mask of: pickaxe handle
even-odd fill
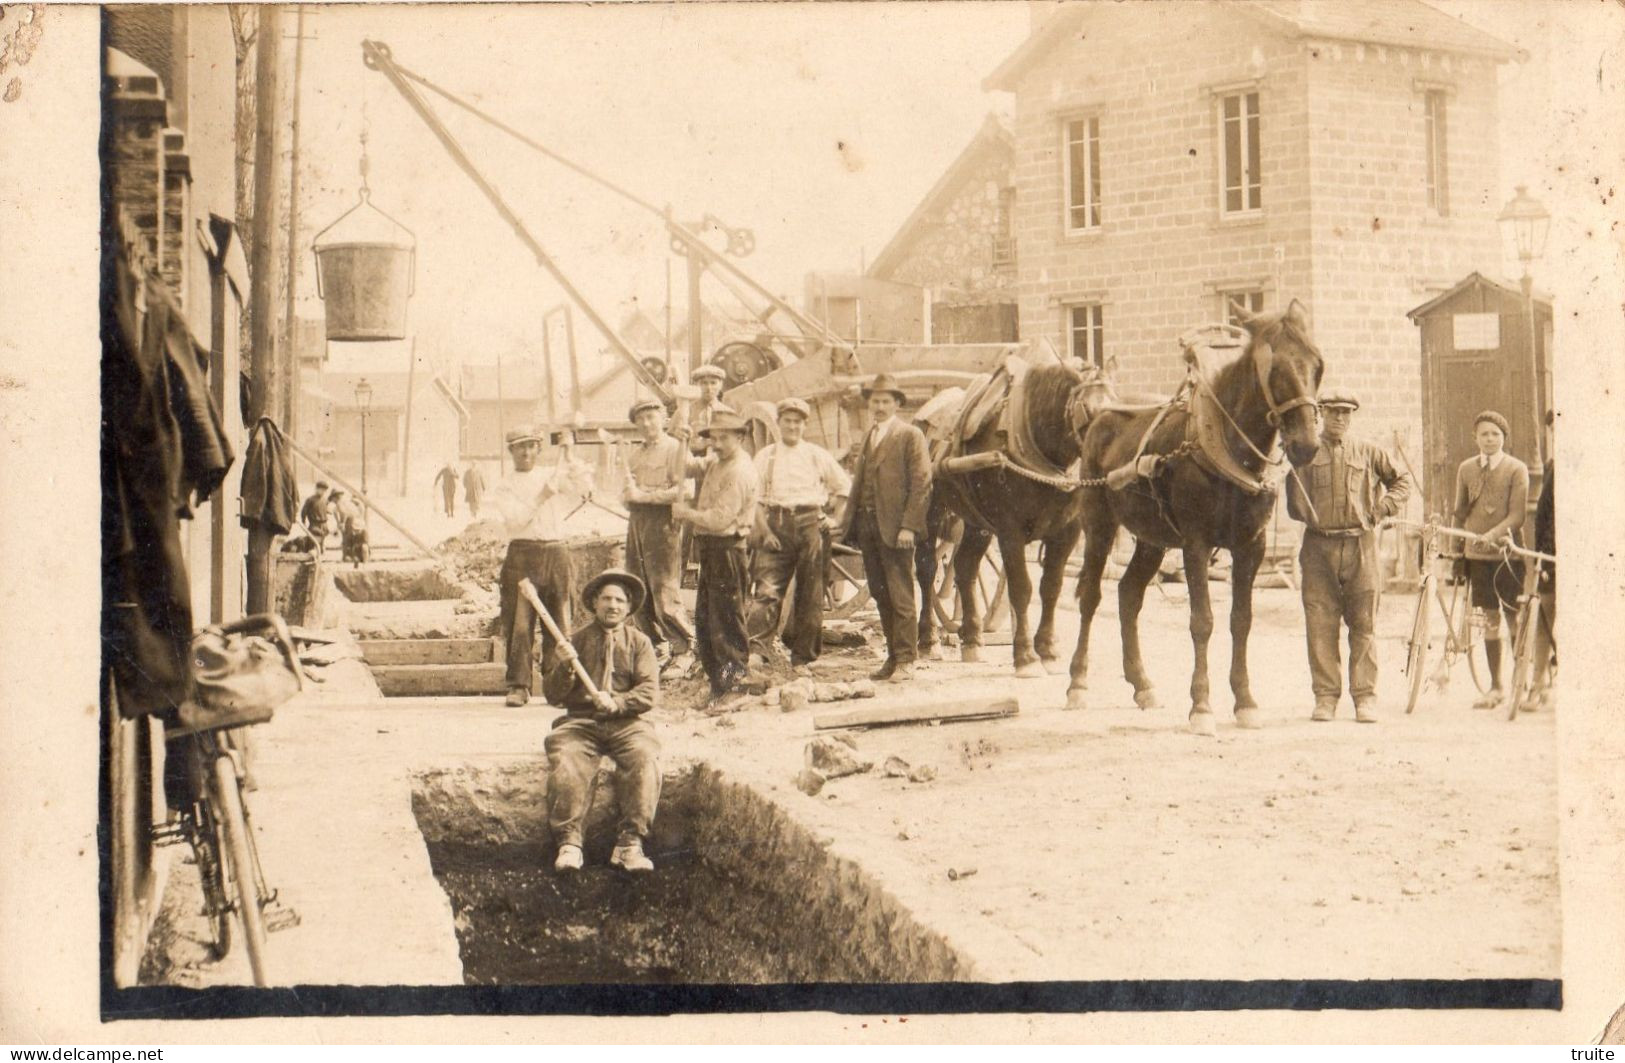
[[[553,637],[563,653],[570,661],[573,669],[589,693],[595,698],[600,692],[599,688],[585,668],[573,646],[560,629],[539,596],[530,580],[526,579],[520,581],[518,585],[519,590],[536,612],[547,630]]]

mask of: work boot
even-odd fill
[[[901,683],[913,679],[915,675],[915,667],[913,662],[900,662],[895,665],[890,675],[885,680],[893,683]]]
[[[898,666],[897,662],[894,658],[888,657],[880,668],[870,673],[870,679],[877,681],[884,681],[890,679]]]
[[[650,872],[654,870],[653,862],[643,853],[641,839],[633,838],[617,845],[610,856],[610,864],[629,872]]]
[[[564,844],[559,847],[554,866],[554,870],[561,873],[579,871],[583,865],[583,851],[579,845],[571,844]]]
[[[1334,719],[1336,712],[1336,702],[1328,699],[1317,699],[1311,717],[1313,722],[1330,722]]]
[[[1356,699],[1355,706],[1355,718],[1358,723],[1374,723],[1378,722],[1375,699]]]
[[[521,707],[527,705],[530,697],[529,691],[521,687],[510,687],[506,697],[505,704],[509,707]]]

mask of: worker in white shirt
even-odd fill
[[[523,427],[507,432],[506,441],[515,469],[491,492],[490,500],[500,514],[510,541],[500,574],[501,631],[506,645],[506,705],[517,707],[528,703],[532,686],[536,616],[529,602],[519,593],[519,581],[530,578],[540,598],[561,629],[567,629],[574,579],[563,527],[564,518],[585,498],[592,488],[591,470],[567,457],[551,468],[537,465],[543,439],[534,429]],[[551,666],[555,650],[552,634],[543,631],[544,666]]]
[[[776,407],[779,441],[761,448],[754,459],[759,485],[753,566],[754,595],[749,627],[752,651],[768,658],[789,583],[793,577],[795,589],[791,615],[782,634],[794,669],[803,670],[820,655],[826,570],[831,535],[838,522],[838,508],[850,493],[851,479],[828,450],[803,438],[811,408],[800,398],[790,397],[780,401]]]

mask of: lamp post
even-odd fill
[[[1525,185],[1518,185],[1512,200],[1507,203],[1497,220],[1515,248],[1522,269],[1521,286],[1525,297],[1526,325],[1528,332],[1530,374],[1532,382],[1532,415],[1535,468],[1544,469],[1544,427],[1543,408],[1546,404],[1542,386],[1542,368],[1539,363],[1533,295],[1532,263],[1542,256],[1549,228],[1550,216],[1540,202],[1529,195]]]
[[[373,388],[364,376],[355,384],[355,397],[361,424],[361,492],[363,496],[367,496],[367,431],[373,392]],[[363,525],[370,528],[370,507],[363,501]]]

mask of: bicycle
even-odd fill
[[[1546,615],[1539,587],[1542,565],[1537,561],[1526,566],[1519,602],[1518,619],[1514,636],[1514,665],[1508,695],[1508,720],[1515,719],[1520,711],[1534,711],[1544,688],[1548,686],[1556,667],[1555,654],[1551,654],[1554,643],[1550,617]],[[1551,655],[1549,664],[1540,658]]]
[[[239,923],[255,986],[270,985],[266,934],[299,924],[298,912],[279,903],[277,891],[266,886],[243,790],[246,768],[243,745],[236,733],[243,728],[234,722],[200,729],[165,728],[170,755],[184,757],[186,796],[174,821],[154,829],[155,845],[189,844],[194,854],[204,896],[204,913],[210,925],[210,949],[217,961],[229,955],[234,943],[233,921]],[[288,629],[280,616],[265,613],[213,629],[223,635],[269,633],[285,657],[300,690],[304,681]],[[265,714],[247,725],[269,719],[268,709],[260,709]]]

